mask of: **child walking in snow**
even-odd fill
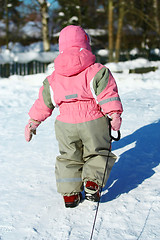
[[[26,141],[30,141],[40,123],[50,116],[55,107],[59,107],[60,114],[57,117],[55,123],[55,131],[57,140],[59,144],[59,150],[60,154],[56,160],[55,172],[57,188],[57,191],[63,195],[64,201],[66,207],[74,207],[78,205],[81,199],[81,192],[84,187],[85,193],[85,199],[93,201],[100,201],[100,188],[105,186],[116,157],[110,150],[109,119],[112,118],[111,125],[112,129],[116,131],[120,129],[121,121],[122,106],[118,92],[116,83],[110,71],[103,65],[95,62],[95,55],[92,54],[88,35],[81,27],[71,25],[66,27],[60,32],[59,41],[59,56],[54,60],[55,71],[43,81],[43,85],[40,89],[39,93],[39,97],[32,106],[29,112],[30,119],[25,129],[25,135]],[[107,159],[108,157],[108,165],[103,185],[102,184]]]

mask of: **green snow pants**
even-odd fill
[[[102,186],[103,177],[107,159],[108,157],[108,165],[103,186],[104,187],[106,183],[109,176],[111,170],[116,160],[116,156],[110,151],[110,144],[111,140],[109,134],[109,126],[108,128],[109,120],[105,117],[101,117],[101,118],[94,120],[86,122],[75,124],[66,123],[55,120],[55,130],[56,136],[59,146],[60,155],[57,156],[55,170],[57,189],[57,191],[63,195],[70,195],[81,192],[83,188],[83,184],[87,181],[92,181],[96,183],[100,186]]]

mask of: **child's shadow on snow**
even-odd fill
[[[131,190],[135,188],[140,184],[146,179],[151,177],[155,173],[154,169],[160,162],[160,119],[159,121],[143,127],[139,129],[132,134],[123,138],[118,142],[112,142],[112,150],[114,150],[127,146],[127,145],[135,142],[135,146],[124,152],[120,156],[119,160],[115,164],[111,172],[110,176],[106,185],[103,190],[104,194],[101,198],[101,202],[105,202],[110,201],[116,198],[123,193],[127,193]],[[105,192],[108,188],[108,190],[105,194]]]

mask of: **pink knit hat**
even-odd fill
[[[59,51],[61,52],[65,50],[66,49],[73,47],[78,47],[88,49],[90,51],[91,51],[91,47],[89,41],[89,37],[85,31],[79,26],[70,25],[66,27],[60,32],[59,41]]]

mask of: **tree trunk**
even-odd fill
[[[123,25],[124,13],[124,0],[120,0],[119,15],[118,22],[118,26],[116,40],[115,50],[116,52],[115,61],[118,62],[119,60],[120,54],[121,38],[122,29]]]
[[[37,0],[40,5],[40,9],[42,18],[42,33],[43,43],[44,51],[49,51],[50,49],[49,31],[48,26],[49,17],[48,14],[48,8],[46,0],[40,1],[42,0]]]
[[[81,5],[80,0],[78,1],[78,5],[76,7],[78,11],[78,22],[80,26],[82,25],[82,21],[81,10]]]
[[[113,60],[113,0],[109,0],[108,5],[108,43],[109,47],[108,45],[109,53],[109,62],[112,62]]]
[[[153,0],[154,14],[154,19],[157,33],[159,33],[160,35],[160,25],[159,21],[158,8],[158,1],[157,0]]]
[[[5,14],[6,28],[6,48],[9,49],[9,25],[8,10],[8,0],[5,0]]]

